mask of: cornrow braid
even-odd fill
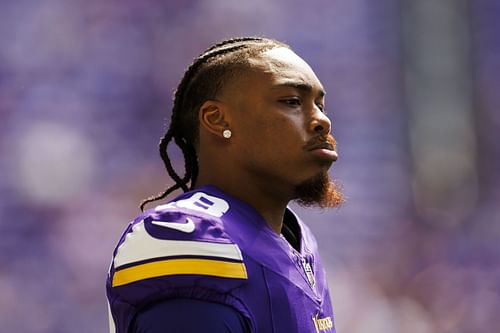
[[[163,199],[177,189],[182,189],[185,193],[195,187],[198,175],[198,158],[195,147],[198,141],[199,126],[198,121],[198,110],[207,99],[214,99],[231,75],[248,65],[248,59],[270,49],[278,47],[288,47],[288,45],[272,39],[257,37],[241,37],[222,41],[210,47],[197,57],[187,69],[176,90],[174,95],[170,126],[160,141],[159,150],[166,171],[175,183],[160,194],[147,198],[140,203],[140,209],[144,210],[145,205],[151,202]],[[184,158],[184,175],[181,177],[174,168],[169,157],[167,149],[172,139],[180,149]]]

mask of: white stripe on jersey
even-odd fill
[[[108,300],[107,304],[108,305],[108,309],[109,327],[109,332],[112,333],[116,333],[116,329],[113,317],[112,316],[110,305]]]
[[[203,241],[166,240],[153,238],[145,229],[143,220],[132,227],[132,231],[127,234],[124,241],[119,247],[114,260],[115,269],[125,265],[140,261],[162,257],[177,256],[207,256],[238,260],[243,260],[239,247],[235,244],[218,243]]]

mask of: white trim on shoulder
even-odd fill
[[[241,252],[238,246],[232,243],[219,243],[204,241],[165,240],[152,237],[145,229],[143,220],[134,226],[131,232],[127,234],[125,240],[119,247],[114,260],[115,269],[128,264],[155,258],[173,256],[208,256],[243,261]]]

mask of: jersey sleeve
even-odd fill
[[[107,293],[113,318],[122,328],[117,332],[125,332],[137,312],[150,305],[163,300],[184,298],[193,299],[228,305],[244,313],[244,306],[231,295],[231,291],[245,283],[247,279],[246,267],[239,247],[225,233],[222,225],[216,216],[180,207],[162,207],[144,215],[129,225],[116,248],[108,276]]]
[[[136,316],[131,326],[131,333],[163,333],[167,331],[172,332],[194,333],[203,332],[238,333],[246,333],[250,332],[247,320],[236,310],[228,306],[220,304],[202,301],[187,299],[174,299],[160,302],[146,308],[139,312]]]

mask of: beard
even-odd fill
[[[300,206],[309,207],[316,206],[322,208],[332,208],[340,206],[345,200],[339,185],[331,179],[328,173],[324,171],[296,186],[295,191],[295,200]]]

